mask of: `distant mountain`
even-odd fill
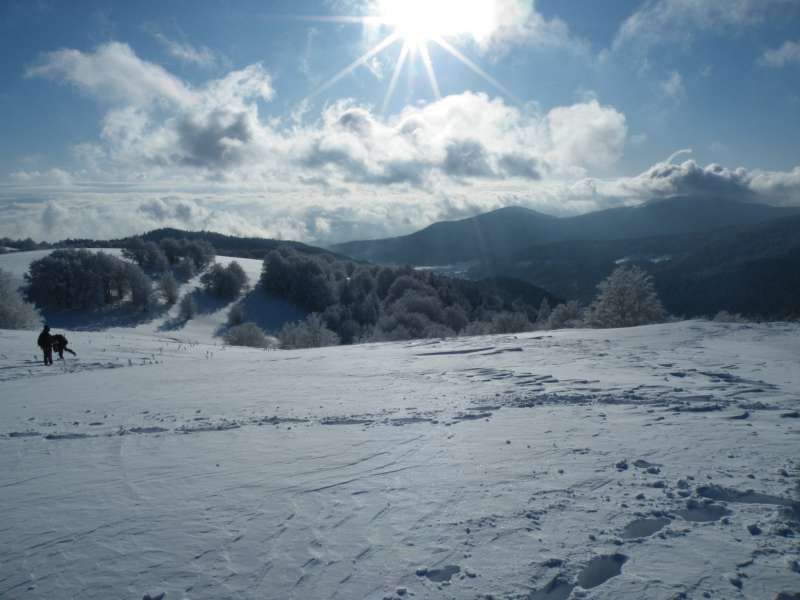
[[[523,279],[562,297],[579,300],[586,305],[596,296],[596,285],[620,264],[637,264],[652,273],[660,296],[670,313],[685,316],[712,315],[721,310],[768,317],[800,317],[800,216],[790,216],[752,225],[721,228],[709,232],[619,240],[559,242],[532,246],[511,259],[478,263],[467,272],[470,277],[504,276]]]
[[[427,265],[448,264],[480,259],[490,260],[504,258],[513,255],[523,247],[535,241],[554,241],[553,235],[560,219],[521,207],[507,207],[462,220],[435,223],[417,232],[404,236],[378,240],[349,242],[332,246],[332,250],[351,257],[378,263],[395,264]]]
[[[749,225],[784,216],[800,214],[800,209],[779,207],[722,199],[697,199],[678,197],[646,203],[638,206],[609,209],[572,217],[554,217],[521,207],[508,207],[462,220],[436,223],[409,235],[379,240],[357,241],[335,245],[330,249],[350,257],[386,264],[439,265],[473,261],[491,262],[508,260],[534,245],[571,241],[606,241],[707,232],[722,227]]]
[[[710,315],[720,310],[767,317],[800,318],[800,217],[789,217],[752,226],[719,231],[676,260],[660,263],[652,269],[658,291],[665,305],[673,314],[689,316]]]

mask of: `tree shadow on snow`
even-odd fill
[[[97,309],[74,310],[42,309],[43,320],[52,328],[80,331],[97,331],[112,328],[132,328],[160,318],[168,311],[168,307],[160,305],[144,310],[124,304]]]
[[[253,322],[266,332],[274,334],[278,332],[285,323],[305,319],[309,312],[284,299],[266,292],[259,282],[255,287],[246,294],[239,302],[243,309],[245,322]],[[227,324],[220,328],[218,335],[227,330]]]

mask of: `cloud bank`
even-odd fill
[[[315,120],[262,118],[263,106],[276,96],[270,73],[256,63],[200,85],[190,85],[158,65],[142,60],[128,45],[112,41],[89,52],[66,49],[44,55],[26,76],[47,78],[71,86],[95,99],[103,115],[98,139],[71,148],[75,166],[12,173],[0,187],[0,236],[55,240],[67,237],[113,238],[166,226],[324,243],[407,233],[441,219],[458,218],[515,203],[553,214],[572,214],[676,195],[697,197],[720,196],[779,204],[800,204],[800,167],[788,172],[751,171],[714,165],[702,166],[691,160],[675,163],[676,155],[632,177],[611,177],[628,143],[627,119],[620,111],[593,98],[544,111],[533,105],[513,106],[501,99],[469,91],[383,117],[371,107],[346,98],[328,105]]]

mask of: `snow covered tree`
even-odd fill
[[[174,269],[174,272],[177,278],[181,281],[187,281],[193,277],[194,277],[197,271],[196,267],[193,261],[190,257],[185,257],[180,259],[179,259]]]
[[[207,291],[220,298],[225,299],[231,299],[236,298],[248,282],[247,275],[237,261],[232,261],[226,268],[218,264],[213,264],[201,278],[201,282]]]
[[[665,319],[666,314],[656,292],[651,276],[642,269],[636,266],[627,267],[623,266],[617,268],[603,281],[598,286],[599,294],[589,308],[587,318],[589,326],[605,328],[628,327],[660,322]]]
[[[148,309],[151,305],[153,300],[153,295],[152,282],[138,265],[128,264],[126,270],[127,278],[131,291],[131,302],[134,307],[144,310]]]
[[[537,312],[536,320],[537,324],[544,326],[547,322],[551,314],[552,310],[548,301],[546,297],[542,299],[542,300]]]
[[[230,309],[227,316],[227,323],[229,327],[232,327],[243,324],[245,321],[245,313],[244,308],[241,303],[235,303]]]
[[[159,287],[168,306],[174,305],[178,298],[178,284],[171,272],[166,272],[161,277],[159,281]]]
[[[16,287],[10,274],[0,269],[0,329],[36,329],[42,320],[34,305],[24,301]]]
[[[532,330],[532,326],[526,314],[521,312],[516,312],[504,311],[495,314],[491,321],[492,325],[492,332],[502,334],[523,332]]]
[[[282,347],[287,348],[306,348],[338,345],[340,341],[339,336],[327,327],[321,315],[313,313],[304,320],[292,323],[288,323],[283,326],[278,335]]]
[[[156,242],[149,241],[145,242],[140,238],[133,238],[126,247],[122,249],[122,255],[126,258],[135,262],[144,270],[149,273],[162,273],[169,268],[169,264],[166,255]]]
[[[179,305],[179,316],[183,321],[187,321],[194,317],[198,309],[197,305],[191,294],[186,294],[182,299]]]
[[[571,327],[578,327],[583,323],[581,311],[577,301],[573,300],[566,303],[558,304],[551,312],[547,321],[547,329],[559,329]]]
[[[269,339],[259,327],[255,323],[247,322],[231,327],[224,335],[224,339],[226,343],[230,345],[251,347],[266,348],[271,345]]]

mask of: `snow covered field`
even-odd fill
[[[294,351],[262,351],[183,341],[178,334],[116,329],[68,334],[78,356],[47,369],[34,362],[34,336],[29,332],[0,332],[0,598],[140,598],[165,592],[165,599],[200,598],[527,598],[532,600],[578,598],[776,598],[781,592],[800,593],[800,486],[800,326],[787,324],[754,325],[687,322],[623,330],[565,331]]]

